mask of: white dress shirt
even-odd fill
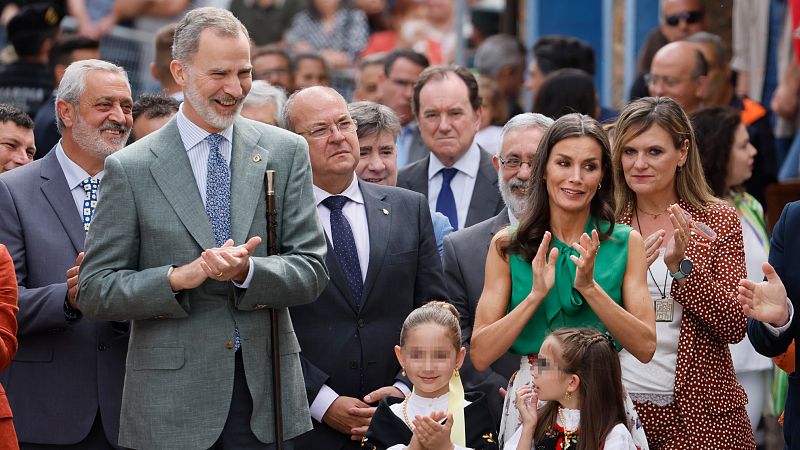
[[[481,150],[474,140],[467,152],[450,167],[457,169],[458,171],[451,181],[450,186],[454,196],[458,217],[458,229],[464,229],[477,175],[479,170],[481,157]],[[428,168],[428,199],[430,211],[435,213],[437,200],[442,187],[443,176],[439,171],[446,167],[432,152]]]
[[[208,158],[211,149],[209,142],[205,139],[211,134],[188,119],[183,111],[182,103],[176,116],[176,124],[178,128],[179,134],[188,156],[193,174],[204,206],[206,202],[206,197]],[[216,134],[224,136],[219,145],[219,151],[226,162],[230,171],[232,148],[233,125]],[[254,272],[254,265],[251,257],[248,274],[242,284],[232,281],[235,286],[245,289],[249,286]],[[245,243],[239,242],[234,245],[240,245]]]
[[[92,176],[68,157],[64,151],[60,139],[55,148],[56,156],[62,169],[79,215],[83,219],[83,205],[86,198],[86,192],[81,184],[85,179]],[[99,171],[93,178],[98,180],[102,180],[105,171]],[[98,202],[99,200],[99,190],[98,192]]]
[[[343,205],[342,212],[349,223],[352,231],[359,259],[359,263],[363,282],[366,276],[369,263],[369,231],[364,200],[358,184],[358,178],[354,173],[352,183],[340,194],[332,194],[314,185],[313,188],[316,201],[318,216],[330,243],[333,247],[330,219],[330,211],[322,202],[329,197],[336,195],[342,195],[351,200]],[[340,395],[327,385],[323,385],[310,406],[310,413],[313,418],[321,423],[324,415],[332,404]],[[411,390],[403,383],[397,382],[393,384],[406,396]]]

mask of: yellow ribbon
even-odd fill
[[[453,444],[465,447],[466,443],[464,408],[464,390],[457,367],[453,373],[449,382],[448,412],[453,416],[453,422],[451,432],[451,440]]]

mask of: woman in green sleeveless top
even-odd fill
[[[494,238],[487,257],[484,289],[477,308],[470,353],[474,366],[482,371],[508,349],[521,355],[532,355],[530,361],[535,364],[535,355],[548,332],[563,327],[590,327],[609,332],[617,343],[646,363],[652,357],[656,343],[654,314],[646,282],[646,261],[642,237],[629,226],[614,225],[613,190],[610,150],[607,135],[593,118],[579,114],[569,114],[558,119],[550,128],[540,142],[528,188],[528,208],[520,219],[518,227],[499,232]],[[510,435],[516,426],[516,420],[504,417],[501,433]],[[522,358],[518,377],[530,378],[527,358]],[[514,391],[509,390],[506,397],[513,397]],[[514,413],[505,407],[504,415]]]

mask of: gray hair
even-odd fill
[[[716,54],[717,60],[718,67],[724,67],[727,63],[729,59],[728,49],[727,46],[720,36],[706,31],[700,31],[689,36],[686,40],[693,43],[706,43],[712,45]]]
[[[295,106],[297,96],[310,89],[315,90],[320,90],[339,98],[346,104],[346,100],[337,91],[332,88],[323,86],[311,86],[306,88],[296,91],[290,95],[285,104],[280,118],[279,125],[285,129],[292,132],[296,132],[295,125],[291,119],[291,113]]]
[[[501,132],[497,154],[499,157],[503,147],[503,142],[507,134],[513,130],[533,128],[541,130],[543,133],[547,131],[554,122],[554,120],[544,115],[537,113],[521,113],[510,119],[504,126]]]
[[[286,102],[286,95],[283,89],[272,85],[263,80],[254,80],[250,90],[244,101],[243,107],[258,107],[270,103],[275,107],[276,113],[276,118],[280,118],[283,109]]]
[[[386,106],[376,103],[368,101],[360,101],[348,104],[348,110],[351,116],[357,124],[357,137],[360,138],[387,132],[391,134],[393,138],[397,137],[401,130],[401,124],[399,119],[392,109]]]
[[[218,35],[229,37],[236,37],[242,34],[249,40],[249,34],[246,28],[230,11],[213,7],[203,7],[189,11],[179,23],[175,31],[172,52],[173,58],[184,64],[189,63],[198,51],[200,36],[203,31],[210,28]]]
[[[86,85],[86,75],[92,71],[103,71],[118,74],[124,78],[125,82],[129,85],[129,81],[126,71],[121,67],[106,61],[94,59],[75,61],[68,66],[58,87],[56,93],[55,111],[57,130],[63,135],[64,124],[58,112],[58,102],[61,100],[78,108],[80,100],[85,91]]]
[[[506,34],[498,34],[490,37],[481,44],[476,51],[474,58],[474,68],[481,74],[492,77],[496,77],[504,67],[511,66],[518,66],[524,64],[525,52],[524,48],[520,42],[513,36]]]

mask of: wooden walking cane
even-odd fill
[[[269,308],[271,331],[271,347],[270,351],[272,358],[273,406],[274,417],[276,450],[283,450],[283,432],[282,407],[281,401],[280,353],[278,319],[277,308]],[[275,201],[274,178],[275,170],[266,170],[265,175],[266,205],[267,235],[267,255],[279,255],[279,247],[276,228],[277,224]]]

